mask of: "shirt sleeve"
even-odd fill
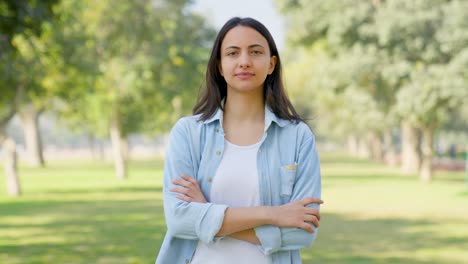
[[[291,196],[291,201],[299,200],[308,197],[321,198],[321,179],[319,159],[315,143],[315,139],[313,135],[304,140],[300,148],[297,164],[296,178]],[[312,233],[300,228],[282,228],[270,225],[266,225],[255,228],[255,232],[261,243],[258,248],[265,254],[271,254],[278,251],[287,250],[298,250],[310,246],[315,240],[319,229],[314,227],[315,231]],[[307,206],[319,210],[320,206],[317,204],[311,204]]]
[[[198,203],[194,202],[188,203],[180,200],[176,198],[177,193],[169,191],[176,186],[171,182],[175,179],[180,178],[183,173],[191,177],[195,177],[198,164],[197,160],[200,155],[198,143],[191,142],[191,138],[194,134],[190,132],[190,127],[186,119],[181,119],[176,124],[171,132],[166,152],[164,167],[164,177],[163,190],[164,210],[168,233],[175,237],[185,239],[200,240],[206,243],[210,243],[214,241],[215,236],[221,227],[227,206],[209,203]]]

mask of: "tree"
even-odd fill
[[[0,84],[0,94],[2,94],[0,101],[0,142],[4,144],[6,159],[5,167],[7,182],[7,194],[17,196],[21,194],[19,181],[17,173],[16,156],[16,148],[13,140],[9,139],[5,132],[5,128],[9,121],[14,115],[18,109],[21,100],[27,88],[21,79],[16,77],[19,75],[18,64],[19,66],[17,48],[14,42],[14,38],[21,35],[38,36],[42,33],[42,25],[45,21],[49,21],[54,18],[53,7],[57,2],[57,0],[49,0],[41,1],[25,0],[19,1],[8,0],[0,2],[0,73],[2,77]]]
[[[423,155],[420,176],[421,180],[428,182],[432,177],[432,165],[433,139],[434,131],[440,127],[443,113],[449,111],[461,103],[462,98],[466,98],[466,79],[461,78],[459,72],[464,70],[452,62],[462,55],[468,43],[468,36],[459,33],[468,25],[466,19],[468,3],[464,1],[452,1],[434,0],[413,2],[399,1],[389,1],[382,4],[376,16],[378,37],[379,43],[396,59],[406,61],[412,66],[408,80],[401,86],[396,107],[405,122],[420,129],[423,135],[421,152]]]
[[[20,101],[17,112],[21,120],[25,137],[26,149],[29,163],[33,167],[42,167],[45,163],[43,155],[43,150],[39,127],[39,117],[49,104],[53,95],[49,94],[43,84],[43,80],[48,77],[48,57],[47,48],[43,39],[48,37],[48,30],[44,24],[39,37],[27,31],[21,35],[17,36],[12,40],[17,52],[16,61],[16,78],[25,88],[25,92]]]
[[[82,127],[100,137],[110,136],[112,144],[117,178],[126,178],[127,138],[131,133],[154,133],[160,131],[167,131],[175,120],[188,110],[188,102],[192,101],[201,76],[202,63],[208,54],[207,39],[212,36],[212,30],[207,26],[202,18],[185,11],[188,1],[161,1],[156,4],[152,1],[142,1],[120,2],[118,6],[112,1],[67,1],[60,7],[62,19],[56,30],[55,41],[61,43],[61,52],[68,77],[59,85],[63,104],[60,110],[64,117],[75,122],[75,127]],[[63,86],[74,87],[73,91],[64,91]]]
[[[313,90],[321,116],[333,117],[319,120],[328,124],[325,129],[329,131],[334,130],[333,126],[338,127],[342,137],[348,137],[349,145],[360,146],[359,156],[370,156],[377,160],[383,160],[383,137],[387,138],[396,119],[387,111],[394,102],[392,87],[385,79],[385,73],[389,72],[382,62],[390,62],[387,55],[379,49],[373,41],[373,37],[360,28],[369,27],[372,17],[372,2],[359,2],[355,5],[349,2],[321,1],[278,1],[287,14],[291,13],[288,17],[291,21],[292,33],[289,38],[292,45],[297,46],[320,45],[325,54],[326,62],[320,62],[321,68],[314,71],[307,67],[302,69],[311,80],[309,89]],[[301,16],[303,12],[313,11],[313,16]],[[331,100],[320,100],[323,94]],[[367,109],[360,110],[360,106],[366,106]],[[336,102],[344,102],[337,107]],[[337,98],[347,96],[342,100]],[[354,153],[358,152],[356,146]],[[364,101],[368,103],[362,105]]]
[[[355,92],[348,94],[347,100],[353,101],[352,94],[367,94],[368,102],[373,101],[377,107],[365,106],[369,111],[363,114],[354,108],[349,108],[350,113],[357,115],[359,120],[366,120],[366,114],[371,116],[377,113],[387,122],[382,122],[376,127],[374,122],[367,120],[364,125],[365,130],[383,133],[384,138],[389,138],[389,131],[393,130],[396,122],[400,121],[402,126],[403,154],[409,153],[410,156],[402,156],[403,162],[410,161],[411,168],[419,168],[420,153],[418,144],[423,143],[424,160],[421,169],[421,179],[430,181],[433,133],[440,126],[444,115],[456,105],[462,104],[465,98],[466,82],[466,73],[460,73],[464,67],[454,62],[464,55],[464,50],[468,43],[468,35],[463,32],[467,25],[466,18],[467,2],[454,0],[408,1],[399,0],[389,1],[324,1],[278,0],[281,11],[286,14],[292,30],[289,39],[292,46],[310,46],[324,42],[331,65],[335,64],[333,74],[324,74],[315,77],[322,80],[323,86],[317,86],[317,93],[329,93],[328,89],[341,92],[352,88]],[[356,120],[348,116],[347,123],[356,124]],[[334,112],[344,112],[341,107]],[[422,140],[418,131],[425,135]],[[335,93],[339,99],[342,93]],[[338,83],[342,88],[336,89]]]

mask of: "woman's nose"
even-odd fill
[[[251,65],[251,59],[248,53],[243,53],[239,58],[239,66],[243,68],[248,67],[252,66]]]

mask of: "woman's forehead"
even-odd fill
[[[223,50],[230,47],[236,47],[243,48],[253,46],[257,46],[259,45],[265,48],[269,48],[266,38],[262,36],[259,32],[254,29],[250,27],[242,26],[236,26],[227,32],[223,40],[221,46]]]

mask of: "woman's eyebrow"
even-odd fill
[[[265,48],[261,45],[259,44],[252,44],[254,45],[250,45],[249,48],[254,48],[258,47]]]
[[[261,45],[259,44],[251,44],[253,45],[249,45],[248,48],[254,48],[258,47],[265,48]],[[226,47],[225,50],[230,49],[240,49],[240,47],[236,46],[228,46],[230,47]]]

